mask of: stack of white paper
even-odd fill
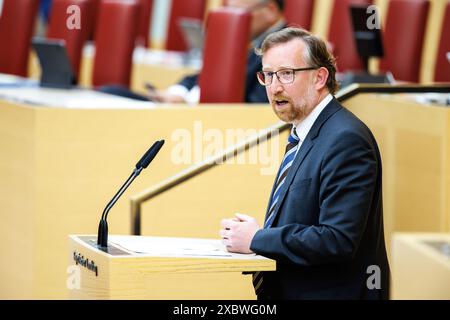
[[[109,241],[129,251],[137,253],[157,255],[168,256],[166,255],[175,256],[195,255],[198,256],[226,256],[231,258],[232,254],[226,251],[220,240],[196,239],[182,238],[147,237],[127,236],[110,236]]]

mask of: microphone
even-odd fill
[[[133,181],[140,173],[143,169],[147,168],[150,163],[155,157],[162,147],[165,141],[163,140],[159,140],[154,143],[150,148],[142,157],[137,163],[131,175],[130,176],[115,195],[107,205],[103,211],[99,225],[98,232],[97,245],[103,248],[107,248],[108,244],[108,232],[107,217],[109,212],[112,207]]]

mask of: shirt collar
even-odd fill
[[[299,136],[300,142],[304,141],[311,128],[318,117],[323,110],[329,103],[332,99],[334,97],[330,94],[328,94],[312,111],[296,128],[294,125],[298,138]]]

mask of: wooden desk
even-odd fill
[[[437,300],[439,299],[450,300],[450,233],[395,233],[393,237],[391,266],[392,272],[392,299],[408,299],[417,300],[428,299]]]

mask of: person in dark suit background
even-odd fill
[[[267,36],[260,51],[263,67],[257,78],[266,87],[267,95],[274,111],[281,120],[293,124],[285,154],[270,196],[264,226],[260,227],[255,218],[242,214],[221,221],[220,237],[229,252],[254,253],[276,260],[277,270],[273,272],[254,272],[253,283],[258,299],[387,299],[389,295],[389,280],[390,274],[384,239],[382,193],[382,174],[381,159],[376,140],[367,126],[353,114],[340,105],[333,95],[337,89],[335,60],[321,39],[300,28],[287,28]]]
[[[256,72],[261,70],[261,58],[255,54],[254,48],[259,48],[263,40],[269,33],[274,32],[286,27],[286,22],[284,21],[283,14],[284,0],[228,0],[224,3],[229,7],[243,8],[250,11],[252,16],[251,29],[251,45],[252,49],[249,52],[247,60],[247,70],[245,96],[244,101],[248,103],[264,103],[268,102],[266,93],[264,87],[260,86],[255,76]],[[176,85],[170,87],[166,90],[151,90],[148,94],[153,101],[166,102],[179,102],[198,103],[200,95],[198,85],[198,75],[194,74],[186,77]]]

